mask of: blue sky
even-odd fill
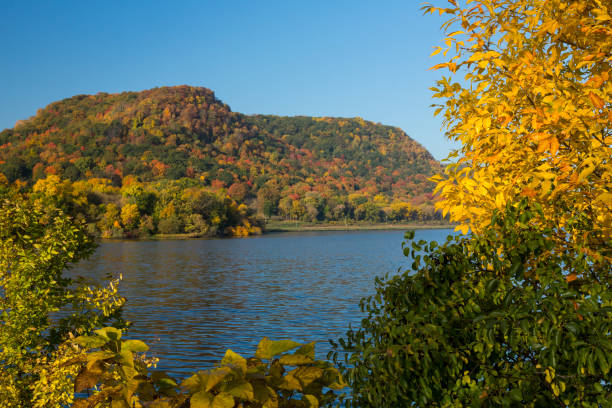
[[[441,73],[426,70],[440,60],[428,56],[444,36],[439,29],[442,19],[421,14],[419,1],[406,0],[364,1],[174,1],[54,1],[0,0],[0,129],[12,127],[16,121],[34,115],[37,109],[57,100],[79,94],[106,92],[136,91],[159,86],[187,84],[208,87],[235,111],[245,113],[355,117],[400,127],[422,144],[438,159],[443,159],[453,146],[444,136],[439,118],[434,118],[430,88]]]

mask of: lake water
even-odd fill
[[[355,231],[341,232],[276,233],[252,238],[197,240],[104,242],[90,259],[79,264],[73,273],[104,281],[108,274],[123,275],[120,291],[127,299],[124,316],[133,323],[128,337],[143,339],[150,346],[153,354],[161,359],[157,367],[181,377],[198,369],[210,368],[219,362],[228,347],[245,356],[252,356],[260,339],[265,336],[275,340],[290,339],[302,342],[317,341],[317,358],[325,358],[330,348],[328,340],[342,337],[350,325],[358,325],[363,316],[359,308],[359,299],[374,293],[374,277],[408,268],[409,260],[402,255],[403,231]],[[416,232],[416,239],[443,241],[452,230],[420,230]]]

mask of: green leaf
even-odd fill
[[[224,357],[221,362],[221,365],[224,365],[239,369],[243,376],[247,370],[247,360],[243,357],[229,349],[226,352]]]
[[[262,359],[270,359],[277,355],[284,353],[297,347],[301,346],[301,344],[293,341],[289,340],[272,341],[264,337],[259,344],[256,352],[255,357]]]
[[[228,375],[232,373],[231,369],[227,367],[219,367],[221,368],[216,368],[210,371],[207,378],[207,382],[205,388],[206,391],[210,391],[214,387],[220,382],[224,380]]]
[[[319,402],[317,398],[315,396],[307,394],[302,397],[302,401],[305,402],[307,408],[318,408],[319,406]]]
[[[145,352],[149,350],[149,348],[143,341],[137,340],[127,340],[123,342],[121,346],[122,350],[127,350],[133,352]]]
[[[310,364],[314,362],[314,360],[308,356],[304,355],[295,354],[291,355],[283,355],[279,360],[281,364],[286,365],[291,365],[293,366]]]
[[[298,348],[294,353],[294,354],[299,355],[304,355],[309,357],[314,360],[315,356],[315,343],[317,342],[312,342],[305,344]]]
[[[278,387],[281,389],[292,391],[302,391],[302,386],[298,379],[293,376],[294,375],[288,374],[282,378],[282,381]]]
[[[228,384],[225,388],[224,391],[239,399],[250,401],[255,401],[254,394],[254,390],[252,384],[246,381],[242,380],[241,381]]]
[[[93,352],[87,354],[87,365],[88,369],[98,362],[99,361],[104,360],[115,357],[116,355],[117,354],[107,351],[99,350],[101,351],[97,351]]]
[[[186,379],[181,384],[181,386],[187,389],[192,393],[202,391],[209,391],[230,374],[233,372],[229,367],[221,367],[208,371],[198,371],[197,373]]]
[[[74,341],[79,345],[85,348],[89,349],[94,348],[98,348],[104,345],[108,342],[108,338],[103,337],[95,335],[93,336],[81,336],[77,337]]]
[[[565,325],[566,329],[572,333],[572,334],[577,335],[579,330],[578,327],[578,325],[574,322],[570,322]]]
[[[173,378],[169,376],[166,372],[162,371],[154,371],[151,375],[151,381],[156,382],[164,380],[169,380],[173,382],[176,386],[176,383]]]
[[[134,368],[133,352],[126,350],[122,350],[117,354],[117,359],[122,365]]]
[[[281,379],[284,373],[285,373],[285,369],[283,365],[278,361],[280,360],[275,360],[270,364],[269,371],[269,376],[277,380]]]
[[[496,279],[492,279],[494,280],[489,281],[486,288],[486,292],[489,293],[495,292],[499,287],[501,283],[500,280]]]
[[[519,402],[523,401],[522,400],[522,393],[520,389],[518,388],[513,388],[508,394],[508,395],[512,401]]]
[[[521,278],[522,276],[523,269],[523,265],[520,261],[516,261],[518,262],[512,264],[511,269],[510,267],[509,275],[516,278]]]
[[[331,389],[337,390],[345,388],[349,385],[344,382],[343,378],[339,371],[334,367],[329,367],[324,370],[323,376],[322,374],[323,383],[325,386]]]
[[[107,339],[110,340],[118,340],[120,339],[122,334],[120,330],[113,327],[106,327],[101,329],[95,330],[95,333],[102,337]]]
[[[174,390],[175,387],[177,387],[177,384],[173,379],[169,378],[161,378],[154,381],[155,385],[161,390],[166,390],[166,391],[170,390]],[[165,391],[159,391],[163,393]]]
[[[119,372],[124,380],[128,380],[128,381],[137,375],[137,373],[133,366],[125,365],[121,365],[119,368]]]
[[[253,387],[254,395],[254,399],[261,404],[265,403],[271,399],[275,398],[276,394],[274,390],[267,386],[263,380],[256,381],[252,381],[251,383]]]
[[[208,381],[208,371],[199,371],[190,377],[189,377],[182,381],[181,387],[185,388],[191,392],[194,393],[204,389]]]
[[[600,348],[596,348],[598,349],[595,349],[595,354],[597,357],[598,362],[603,374],[607,375],[609,371],[609,366],[608,361],[606,358],[605,354]]]
[[[278,406],[278,397],[276,393],[272,388],[268,387],[267,387],[269,398],[262,404],[262,408],[277,408]]]
[[[190,401],[190,408],[211,408],[211,406],[214,396],[207,392],[203,391],[199,391],[191,396]]]
[[[227,393],[221,393],[215,396],[212,402],[211,408],[233,408],[235,403],[234,398],[233,396]]]
[[[321,378],[324,372],[324,370],[320,368],[316,367],[299,367],[296,369],[291,371],[288,375],[291,375],[298,379],[303,387],[307,387],[309,385],[313,382]]]

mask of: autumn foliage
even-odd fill
[[[354,392],[345,405],[356,407],[610,407],[612,399],[611,361],[612,349],[612,163],[611,106],[612,18],[610,1],[586,0],[448,0],[447,7],[424,6],[425,13],[447,15],[445,44],[433,52],[448,59],[433,68],[450,70],[450,76],[439,79],[433,95],[443,100],[436,112],[442,112],[449,137],[462,143],[443,175],[436,177],[441,200],[437,205],[457,221],[463,234],[451,237],[445,243],[414,241],[414,232],[406,235],[405,255],[414,260],[409,271],[377,281],[376,294],[361,301],[362,312],[367,313],[359,328],[350,330],[337,346],[344,353],[334,354]]]
[[[559,247],[581,248],[598,259],[612,257],[610,242],[612,238],[612,138],[611,130],[612,72],[612,7],[607,1],[522,0],[518,1],[484,0],[468,2],[465,6],[450,0],[448,8],[425,6],[425,13],[447,14],[449,18],[444,25],[448,33],[444,47],[438,47],[434,54],[443,52],[448,61],[435,65],[435,69],[448,69],[453,77],[443,77],[432,91],[443,101],[438,110],[443,114],[449,138],[462,142],[462,147],[453,155],[458,159],[448,166],[437,187],[442,199],[438,204],[452,219],[475,231],[486,228],[493,212],[524,197],[543,206],[543,216],[538,223],[553,228],[559,225],[564,233],[556,237]],[[460,74],[462,80],[452,79]]]
[[[145,211],[139,206],[139,214],[151,217],[154,231],[188,233],[199,229],[200,221],[185,209],[182,190],[198,188],[226,207],[246,205],[254,216],[311,221],[350,220],[384,221],[398,218],[391,208],[393,202],[408,203],[413,210],[405,220],[440,218],[433,206],[433,183],[427,179],[439,169],[439,165],[427,151],[399,129],[370,122],[360,119],[264,116],[235,114],[206,88],[180,86],[117,94],[80,95],[50,104],[35,115],[0,133],[0,170],[10,183],[19,180],[34,185],[50,177],[68,180],[82,190],[89,189],[85,185],[105,184],[107,191],[88,196],[88,206],[98,206],[87,218],[92,224],[106,223],[101,235],[131,235],[141,226],[131,199],[127,199],[124,191],[126,180],[136,180],[144,191],[154,194],[154,211]],[[242,234],[256,222],[249,218],[248,222],[208,223],[216,231],[222,233],[230,227]],[[353,193],[366,199],[355,207],[348,198]]]

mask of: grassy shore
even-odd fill
[[[319,231],[347,231],[370,230],[404,230],[427,229],[453,229],[456,225],[442,222],[433,222],[425,223],[421,222],[407,223],[377,223],[357,222],[337,223],[326,222],[316,223],[301,221],[291,221],[269,220],[265,225],[263,233],[288,232]],[[133,241],[162,240],[212,239],[221,237],[215,236],[204,235],[189,233],[180,233],[178,234],[156,234],[148,237],[130,238],[105,238],[101,241],[122,241],[129,240]]]
[[[420,222],[408,223],[369,223],[365,222],[329,223],[315,223],[300,221],[284,221],[270,220],[265,225],[265,232],[288,232],[311,231],[342,231],[365,230],[399,230],[422,229],[452,229],[456,225],[442,222],[432,222],[424,223]]]

